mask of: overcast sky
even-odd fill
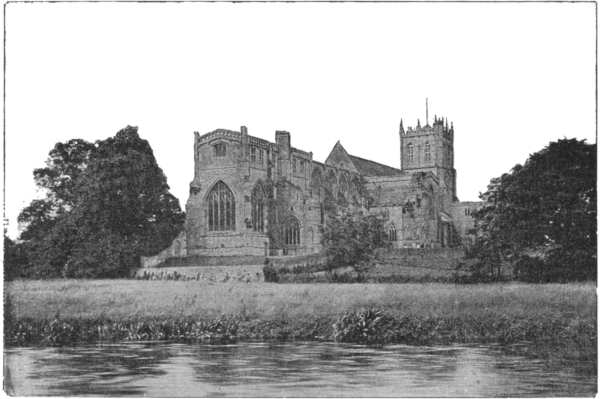
[[[593,3],[475,4],[354,3],[286,4],[269,3],[223,4],[206,3],[162,4],[73,3],[7,4],[6,25],[6,211],[10,236],[17,236],[16,216],[37,195],[31,171],[43,165],[54,143],[80,137],[91,141],[108,137],[127,125],[138,126],[140,135],[150,143],[174,193],[184,207],[193,173],[193,131],[205,133],[217,128],[237,129],[246,124],[250,134],[273,141],[275,130],[290,130],[293,146],[314,153],[314,159],[323,162],[338,139],[351,154],[399,167],[398,123],[403,118],[405,127],[425,118],[425,98],[429,97],[430,115],[442,115],[454,122],[458,197],[462,200],[476,200],[491,178],[501,174],[553,140],[575,137],[595,142],[595,12]]]

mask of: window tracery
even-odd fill
[[[264,232],[265,223],[264,222],[264,211],[265,207],[266,197],[262,184],[258,183],[253,190],[251,196],[251,211],[252,227],[254,231]]]
[[[299,224],[298,220],[294,217],[290,217],[287,222],[284,233],[284,240],[286,245],[300,245],[300,231]]]
[[[208,225],[209,231],[220,231],[235,230],[235,200],[232,192],[226,184],[219,180],[213,187],[207,196],[208,216]]]

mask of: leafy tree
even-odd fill
[[[4,277],[5,281],[12,280],[23,276],[26,271],[27,261],[22,244],[20,244],[15,242],[7,236],[5,231],[4,238]]]
[[[524,165],[516,165],[510,172],[491,180],[486,192],[480,195],[484,205],[476,214],[477,240],[470,254],[479,259],[479,272],[489,268],[491,276],[500,274],[500,268],[503,263],[516,264],[517,277],[532,281],[563,281],[596,278],[596,146],[573,139],[564,139],[550,144],[542,150],[530,156]]]
[[[386,246],[386,233],[384,229],[384,225],[385,219],[383,215],[377,214],[365,214],[361,211],[346,211],[338,214],[330,215],[323,230],[322,239],[322,244],[328,257],[328,264],[330,268],[364,263],[370,260],[375,250]]]
[[[50,153],[46,168],[36,169],[34,175],[37,185],[47,191],[46,198],[34,201],[22,211],[19,221],[27,226],[21,236],[29,259],[29,276],[40,278],[59,277],[123,277],[139,265],[139,255],[154,255],[169,245],[181,229],[184,218],[176,198],[170,194],[165,175],[157,164],[148,142],[140,138],[135,127],[128,126],[113,137],[92,144],[79,140],[72,140],[64,144],[58,143]]]
[[[78,179],[87,168],[91,156],[96,148],[95,144],[79,139],[72,139],[65,143],[57,143],[50,152],[45,168],[34,169],[34,178],[38,187],[46,189],[55,206],[59,208],[68,208],[72,206],[77,199],[75,189]]]

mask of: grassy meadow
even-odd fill
[[[55,280],[51,281],[13,281],[5,285],[5,294],[9,300],[7,342],[14,345],[33,344],[66,344],[76,341],[197,338],[202,337],[239,340],[292,339],[305,340],[316,339],[376,343],[398,342],[419,344],[496,342],[501,343],[527,342],[562,352],[564,356],[594,357],[596,352],[596,286],[590,283],[533,285],[516,283],[475,285],[429,284],[335,284],[205,283],[194,281],[106,280]]]
[[[492,315],[514,317],[554,316],[568,318],[596,318],[596,289],[594,284],[504,284],[458,285],[431,283],[419,284],[304,284],[284,285],[264,283],[248,284],[241,283],[221,284],[200,283],[195,281],[124,280],[88,280],[14,281],[6,284],[6,293],[10,297],[16,318],[49,318],[58,313],[64,317],[121,319],[143,317],[191,317],[204,319],[227,315],[245,314],[248,318],[265,319],[284,317],[293,318],[332,316],[362,308],[378,308],[395,315],[439,316],[450,317],[488,317]]]

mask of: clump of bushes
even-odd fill
[[[375,309],[367,309],[356,312],[348,312],[343,314],[334,325],[333,337],[335,341],[369,344],[384,344],[392,341],[394,334],[394,320],[390,317],[385,315],[382,311]]]

